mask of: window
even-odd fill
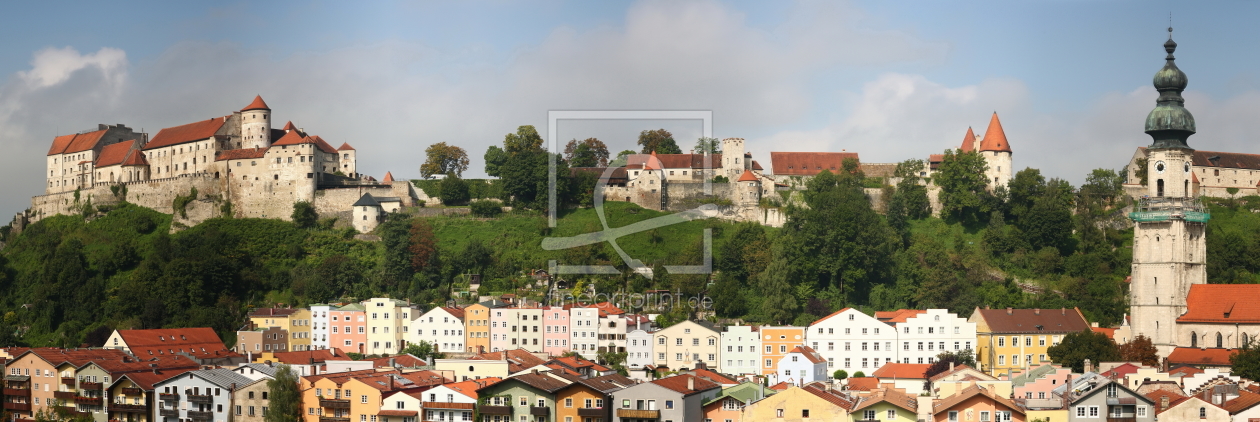
[[[1099,416],[1099,407],[1097,406],[1090,406],[1088,410],[1089,412],[1089,417],[1094,418],[1100,417]]]
[[[980,419],[978,419],[982,422],[989,422],[990,420],[990,412],[988,411],[982,411],[978,414],[980,415]]]
[[[776,409],[776,417],[779,418],[783,418],[784,412],[784,410],[782,409]]]
[[[958,420],[958,412],[956,411],[949,411],[948,414],[948,421],[953,422],[957,422]]]
[[[1005,347],[1005,337],[998,337],[998,346],[1001,347]]]
[[[1205,419],[1206,417],[1206,408],[1204,407],[1200,407],[1199,412],[1199,418],[1201,419]]]
[[[1147,416],[1147,408],[1144,406],[1136,406],[1136,416],[1140,418],[1142,418]]]
[[[671,400],[666,400],[665,403],[665,409],[673,409],[674,407],[674,402]]]

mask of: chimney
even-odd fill
[[[1090,359],[1085,359],[1083,363],[1083,372],[1085,373],[1092,372],[1092,364]]]
[[[1169,405],[1169,396],[1165,394],[1166,395],[1161,395],[1160,402],[1160,406],[1161,412],[1168,409]]]
[[[953,372],[955,367],[955,362],[951,361],[949,363],[949,372]]]
[[[1013,315],[1013,308],[1009,307],[1008,308],[1007,306],[1006,311],[1008,315]]]
[[[1040,309],[1038,308],[1034,308],[1034,314],[1036,315],[1040,315]]]
[[[687,378],[688,382],[687,386],[689,391],[694,391],[695,389],[695,380],[694,376],[688,376]]]
[[[1061,315],[1066,316],[1066,308],[1061,308]]]
[[[391,368],[395,367],[395,358],[391,357],[390,359],[389,357],[388,363]]]

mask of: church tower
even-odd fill
[[[241,120],[241,138],[243,142],[241,148],[269,148],[272,142],[271,135],[271,110],[259,95],[254,100],[239,112]]]
[[[1209,216],[1191,190],[1191,161],[1194,150],[1185,142],[1196,130],[1194,118],[1184,107],[1182,92],[1187,87],[1187,76],[1175,65],[1173,53],[1177,45],[1172,39],[1169,27],[1170,37],[1164,45],[1167,52],[1166,63],[1155,75],[1153,83],[1160,94],[1155,108],[1148,114],[1144,131],[1153,138],[1153,143],[1148,148],[1147,191],[1130,217],[1135,223],[1130,302],[1134,334],[1144,335],[1151,339],[1161,355],[1166,356],[1180,343],[1189,342],[1179,338],[1175,322],[1186,310],[1186,297],[1191,285],[1206,283],[1204,232]]]

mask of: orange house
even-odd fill
[[[490,310],[497,301],[490,301],[471,305],[465,308],[465,344],[468,352],[475,353],[482,353],[490,351]]]
[[[761,370],[763,375],[774,375],[778,373],[777,363],[794,348],[805,344],[804,336],[806,327],[796,327],[792,326],[776,327],[762,326],[759,331],[762,337]]]
[[[557,391],[555,395],[556,408],[554,421],[572,421],[609,422],[613,420],[611,416],[611,399],[610,394],[628,386],[635,384],[635,381],[619,374],[613,374],[588,379],[584,379],[579,376],[566,374],[553,374],[571,382],[569,386]]]
[[[966,388],[954,395],[938,401],[933,407],[934,422],[966,422],[1001,421],[1024,422],[1026,418],[1025,412],[1011,400],[1000,396],[983,387],[973,385]]]

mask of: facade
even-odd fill
[[[958,422],[1011,421],[1022,422],[1026,420],[1026,412],[1018,405],[1009,399],[996,394],[982,387],[969,387],[954,395],[937,401],[933,405],[932,413],[934,422]]]
[[[838,392],[823,390],[811,385],[806,387],[791,387],[748,405],[744,408],[742,421],[769,421],[802,422],[821,420],[828,421],[843,421],[850,420],[850,412],[857,399]]]
[[[592,356],[597,352],[598,342],[599,309],[592,307],[578,307],[574,306],[569,308],[571,326],[570,327],[570,349],[586,356]]]
[[[777,376],[778,372],[778,363],[789,351],[798,346],[806,344],[805,333],[806,327],[783,326],[781,327],[763,326],[759,329],[763,352],[761,358],[763,365],[761,373],[764,375]]]
[[[287,331],[282,328],[273,326],[265,328],[261,327],[246,331],[237,331],[237,337],[239,346],[235,349],[239,353],[252,355],[266,353],[283,352],[288,350],[289,340],[289,335]]]
[[[627,387],[612,394],[614,409],[612,421],[625,422],[648,419],[680,421],[699,421],[704,419],[703,404],[721,394],[721,388],[718,384],[690,375],[677,375]]]
[[[814,382],[827,381],[830,377],[827,370],[827,362],[816,352],[808,346],[797,346],[787,353],[778,363],[778,380],[801,386]]]
[[[110,180],[128,181],[148,179],[142,174],[115,174],[106,168],[117,164],[108,158],[101,169],[106,171],[105,175],[97,171],[94,163],[100,163],[99,158],[107,147],[128,141],[133,141],[121,152],[126,153],[136,148],[136,144],[144,144],[147,140],[147,134],[134,132],[131,128],[121,125],[112,125],[100,124],[97,130],[55,137],[46,158],[47,178],[45,193],[71,192],[77,189],[89,188],[99,181]]]
[[[107,340],[104,347],[126,351],[141,359],[148,359],[175,354],[182,354],[198,359],[211,359],[229,355],[229,351],[213,329],[206,327],[193,327],[189,328],[133,330],[115,330]]]
[[[330,347],[337,347],[347,352],[360,353],[366,353],[367,330],[365,307],[361,304],[356,303],[343,306],[330,311]]]
[[[288,322],[289,339],[290,341],[288,350],[293,351],[309,351],[312,347],[311,310],[306,308],[300,308],[290,315]]]
[[[1069,421],[1073,422],[1094,420],[1103,417],[1110,419],[1125,419],[1137,422],[1145,422],[1154,421],[1156,417],[1151,400],[1128,389],[1120,382],[1102,377],[1098,377],[1099,382],[1074,384],[1074,389],[1069,393]]]
[[[110,386],[107,395],[109,399],[109,420],[132,422],[148,422],[161,419],[151,419],[159,399],[153,384],[180,375],[188,371],[181,369],[176,370],[137,372],[124,374]]]
[[[1012,384],[1014,391],[1014,397],[1029,399],[1049,399],[1054,398],[1053,390],[1061,385],[1065,384],[1072,376],[1071,369],[1049,364],[1045,364],[1012,378]]]
[[[743,383],[736,386],[723,388],[721,394],[704,404],[704,418],[709,421],[715,421],[732,422],[741,420],[744,408],[748,404],[760,400],[770,394],[774,393],[774,390],[770,390],[759,384],[753,383]]]
[[[885,364],[899,362],[897,352],[893,350],[898,343],[896,328],[886,323],[852,308],[845,308],[812,323],[806,330],[806,342],[828,362],[828,367],[831,372],[842,369],[851,374],[857,371],[863,371],[869,373]]]
[[[736,375],[749,375],[760,374],[761,339],[758,326],[740,325],[728,326],[720,334],[720,358],[717,367],[720,372]]]
[[[597,305],[600,317],[597,328],[598,335],[597,352],[612,352],[617,353],[626,352],[626,337],[630,324],[630,320],[623,310],[617,308],[609,303],[605,302]]]
[[[697,362],[717,362],[719,351],[718,341],[721,335],[710,327],[696,322],[688,320],[652,333],[654,339],[653,352],[655,356],[652,364],[658,367],[667,367],[673,370],[693,368]]]
[[[1007,375],[1018,370],[1022,371],[1048,361],[1047,348],[1058,344],[1064,335],[1091,329],[1079,309],[981,309],[977,308],[968,320],[976,325],[977,339],[976,359],[982,370],[992,375]]]
[[[506,307],[506,303],[496,300],[491,300],[465,307],[465,331],[467,335],[465,343],[469,353],[482,353],[491,351],[491,309],[496,309]]]
[[[563,354],[569,350],[569,338],[570,340],[569,327],[570,322],[569,315],[569,310],[562,307],[553,306],[543,308],[543,322],[544,336],[543,334],[544,347],[543,351],[552,356],[558,356]]]
[[[551,415],[555,415],[556,403],[555,393],[569,386],[569,381],[543,373],[525,373],[508,378],[499,382],[477,390],[478,396],[488,398],[477,410],[484,420],[515,421],[519,415],[520,420],[533,421],[553,421]]]
[[[973,345],[976,339],[976,324],[944,309],[929,309],[924,311],[905,312],[886,323],[893,325],[897,338],[897,359],[903,363],[933,363],[937,355],[944,351],[956,352],[963,350],[974,350]]]
[[[233,404],[232,392],[237,388],[250,384],[252,380],[227,369],[211,369],[207,370],[190,371],[157,383],[153,387],[159,392],[160,401],[152,416],[153,420],[179,419],[224,422],[232,420],[231,412]]]
[[[879,388],[860,400],[853,408],[851,414],[851,420],[855,422],[864,421],[909,422],[917,422],[918,402],[916,398],[896,389]]]
[[[334,305],[324,304],[312,304],[310,307],[310,345],[313,350],[321,350],[330,348],[329,331],[329,325],[330,319],[329,312],[334,309]]]
[[[394,354],[405,347],[406,337],[412,319],[418,316],[408,301],[385,298],[373,298],[363,303],[367,317],[367,343],[366,354],[374,354],[381,355]]]
[[[262,378],[239,388],[232,393],[233,409],[233,422],[263,422],[268,411],[270,390],[267,384],[270,378]]]
[[[927,369],[931,366],[928,364],[916,364],[890,363],[882,366],[868,376],[879,379],[879,384],[892,384],[894,388],[900,389],[909,394],[918,395],[924,391],[925,384],[929,378],[925,376]]]
[[[617,374],[612,374],[589,378],[585,378],[574,376],[561,376],[571,382],[569,386],[556,391],[556,409],[554,421],[584,421],[588,419],[592,422],[603,422],[612,420],[612,394],[624,388],[636,384],[633,380]]]
[[[627,353],[626,364],[627,368],[632,368],[636,369],[645,367],[653,364],[654,360],[654,356],[653,335],[643,330],[635,330],[627,334]]]
[[[437,351],[445,353],[460,353],[465,351],[464,342],[465,337],[464,326],[464,309],[455,307],[435,307],[410,323],[411,327],[407,340],[413,344],[423,340],[433,345]]]

